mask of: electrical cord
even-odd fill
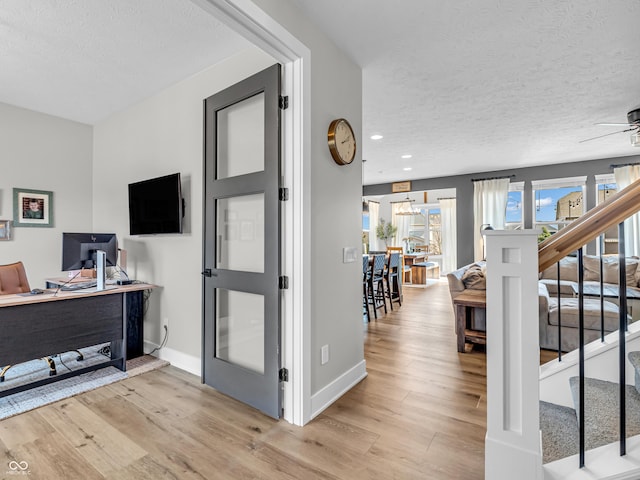
[[[72,371],[72,369],[64,363],[63,359],[62,358],[62,354],[58,354],[60,355],[55,355],[54,358],[57,357],[61,365],[62,364],[68,371]]]
[[[108,345],[105,345],[101,348],[98,351],[98,353],[103,355],[109,357],[111,356],[110,345],[111,344],[106,344]]]
[[[58,286],[56,290],[52,296],[54,297],[57,296],[58,292],[64,287],[74,280],[81,272],[81,270],[79,270],[79,271],[65,282],[59,285]]]
[[[165,346],[168,338],[168,326],[166,325],[164,325],[165,333],[164,338],[159,346],[158,346],[148,353],[145,354],[150,355],[159,350]]]

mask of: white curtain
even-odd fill
[[[509,178],[501,178],[476,181],[474,183],[474,254],[475,262],[484,259],[484,240],[480,231],[483,224],[489,224],[496,230],[502,230],[504,227],[509,185]]]
[[[446,274],[457,269],[457,237],[456,214],[456,198],[450,199],[439,199],[441,215],[442,254],[442,273]]]
[[[390,240],[390,246],[392,242],[396,246],[404,246],[402,240],[403,239],[408,237],[411,223],[413,216],[411,215],[398,215],[397,212],[400,211],[404,204],[406,208],[406,202],[397,202],[392,204],[392,224],[397,227],[397,231],[395,237]]]
[[[378,243],[383,241],[377,238],[376,231],[377,227],[379,223],[379,211],[380,207],[379,202],[369,201],[369,251],[379,251],[380,249]]]
[[[625,236],[624,234],[625,248],[625,256],[640,256],[640,214],[634,214],[624,222]],[[629,165],[615,168],[614,169],[614,174],[618,192],[631,184],[640,178],[640,165]]]

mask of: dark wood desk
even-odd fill
[[[144,355],[144,331],[143,327],[144,303],[144,291],[153,286],[148,285],[149,288],[129,290],[126,291],[126,304],[127,312],[126,337],[127,341],[126,360],[132,359]],[[46,280],[46,287],[55,289],[61,285],[87,282],[93,280],[90,278],[79,277],[71,281],[63,278],[54,278]],[[127,286],[121,286],[118,288],[129,287]],[[134,288],[136,284],[131,284]],[[112,287],[115,285],[108,285]]]
[[[69,292],[49,290],[39,295],[0,295],[0,365],[12,365],[54,354],[73,350],[103,343],[111,342],[111,358],[100,364],[64,373],[25,385],[5,389],[0,393],[0,397],[111,365],[115,366],[122,371],[126,371],[126,357],[127,293],[150,289],[154,286],[147,284],[133,284],[133,285],[113,287],[103,291],[79,291]]]
[[[486,344],[486,332],[477,330],[472,330],[470,325],[471,313],[471,308],[481,308],[486,309],[486,290],[473,290],[467,289],[452,300],[455,306],[456,323],[457,345],[458,352],[465,352],[465,343],[471,343]]]

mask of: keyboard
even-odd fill
[[[62,286],[61,289],[63,291],[74,291],[83,289],[92,288],[97,286],[97,282],[95,281],[89,281],[87,282],[78,282]]]

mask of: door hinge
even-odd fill
[[[285,187],[280,187],[279,190],[279,200],[282,201],[287,201],[289,198],[289,189]]]
[[[281,368],[279,371],[279,380],[282,382],[288,382],[289,376],[289,374],[288,369],[284,368]]]
[[[287,109],[289,105],[289,97],[287,96],[281,96],[283,95],[279,96],[279,108],[283,110]]]
[[[206,268],[201,274],[206,277],[212,277],[212,270],[208,268]]]
[[[284,289],[288,289],[289,285],[289,283],[288,276],[280,276],[279,279],[279,289],[283,290]]]

